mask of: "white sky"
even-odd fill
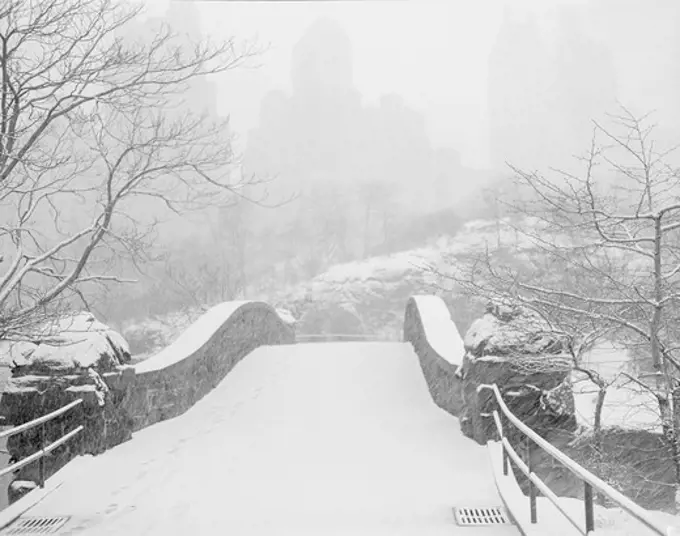
[[[290,56],[293,45],[301,38],[307,27],[320,17],[332,17],[343,25],[353,44],[355,85],[368,104],[384,93],[398,93],[413,107],[425,113],[432,141],[437,146],[452,146],[460,151],[465,164],[484,168],[488,163],[486,108],[487,58],[500,24],[505,3],[539,12],[559,3],[582,3],[586,0],[387,0],[357,2],[253,2],[213,1],[194,2],[200,11],[203,30],[217,37],[257,38],[263,43],[270,43],[270,49],[261,59],[262,66],[256,70],[232,72],[220,79],[220,112],[231,115],[233,128],[242,135],[257,125],[260,99],[269,90],[290,88]],[[161,14],[170,0],[146,0],[152,14]]]

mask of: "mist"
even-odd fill
[[[178,212],[168,209],[162,198],[129,200],[126,206],[129,229],[137,221],[149,226],[142,264],[115,257],[116,272],[139,283],[87,291],[102,316],[113,322],[162,313],[201,302],[267,295],[274,289],[313,278],[332,265],[419,247],[443,233],[454,234],[465,220],[498,216],[499,199],[512,189],[510,166],[560,177],[554,170],[579,174],[584,164],[577,158],[590,146],[594,121],[602,122],[625,107],[636,115],[652,114],[657,142],[670,147],[680,139],[679,68],[675,59],[680,51],[680,9],[673,1],[643,2],[585,1],[487,1],[471,3],[386,1],[346,2],[204,2],[147,0],[143,13],[119,32],[126,39],[152,39],[161,24],[168,24],[190,46],[198,41],[229,42],[237,51],[248,50],[248,58],[235,68],[186,81],[177,102],[212,121],[227,121],[229,163],[219,175],[239,186],[221,200]],[[77,227],[89,213],[78,204],[65,211]]]
[[[259,179],[246,193],[259,202],[240,200],[238,209],[216,208],[166,218],[157,228],[157,245],[173,250],[200,249],[207,262],[219,252],[221,262],[228,264],[233,288],[224,297],[251,295],[313,277],[329,265],[407,249],[428,237],[408,235],[428,213],[453,232],[460,221],[496,213],[498,205],[488,200],[511,188],[508,164],[531,170],[580,172],[578,156],[589,148],[594,121],[603,121],[622,106],[638,114],[654,113],[657,139],[670,145],[680,137],[679,74],[673,59],[680,46],[677,25],[680,10],[672,1],[650,3],[595,1],[586,2],[514,2],[488,1],[462,5],[450,2],[358,2],[308,3],[146,2],[146,20],[164,21],[192,40],[204,38],[255,44],[259,52],[245,67],[192,82],[184,101],[214,117],[228,118],[236,162],[230,173]]]
[[[6,472],[8,495],[0,478],[0,508],[46,482],[45,464],[25,449],[38,441],[40,457],[86,429],[85,445],[48,459],[47,477],[79,454],[99,454],[159,421],[200,414],[187,412],[253,350],[281,344],[270,407],[280,406],[281,381],[299,378],[330,404],[330,431],[344,410],[349,424],[364,410],[364,386],[391,417],[407,409],[403,430],[411,430],[414,403],[435,409],[422,390],[426,385],[435,404],[458,419],[462,435],[481,444],[494,440],[505,462],[514,447],[526,454],[528,491],[543,477],[557,496],[579,500],[587,532],[619,518],[608,499],[643,520],[607,487],[566,465],[581,481],[570,481],[536,450],[546,440],[658,518],[657,524],[677,525],[680,499],[680,163],[680,9],[677,0],[483,0],[476,2],[385,0],[377,1],[12,0],[0,7],[0,363],[2,419],[12,425],[42,425],[30,441],[0,443],[0,465],[21,460]],[[176,510],[186,518],[186,492],[204,477],[191,463],[163,511],[149,498],[153,516]],[[57,441],[44,423],[85,401],[87,422]],[[534,428],[521,445],[479,394],[492,385],[499,409]],[[299,443],[325,455],[329,446],[371,444],[377,424],[349,431],[349,443]],[[211,407],[205,431],[252,419],[223,405]],[[97,509],[126,527],[144,508],[126,513],[110,506]],[[129,506],[141,496],[129,478],[122,496],[117,474],[115,496]],[[252,409],[263,388],[241,390],[227,388]],[[294,383],[296,419],[311,399]],[[458,447],[459,475],[472,475],[466,454]],[[127,464],[146,480],[149,457]],[[420,379],[393,366],[410,358]],[[433,529],[435,509],[418,519]],[[312,404],[312,419],[321,422],[325,410]],[[431,473],[452,482],[437,461]],[[403,375],[414,389],[388,383]],[[250,379],[269,377],[261,363]],[[393,469],[380,475],[394,489]],[[305,343],[355,343],[341,348]],[[471,506],[474,516],[496,508]],[[217,439],[236,437],[224,427]],[[370,365],[356,368],[347,355]],[[377,466],[362,453],[360,465]],[[204,455],[207,473],[217,465]],[[261,444],[277,447],[268,433]],[[382,394],[397,393],[396,406]]]

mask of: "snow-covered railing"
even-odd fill
[[[491,390],[502,413],[527,439],[528,449],[527,464],[522,460],[505,435],[502,422],[497,410],[483,416],[492,416],[501,441],[503,457],[503,474],[508,476],[508,457],[512,460],[520,470],[529,480],[530,491],[529,496],[531,523],[537,523],[537,510],[536,505],[537,489],[542,492],[580,533],[587,536],[594,532],[593,488],[600,492],[657,535],[668,536],[669,532],[644,509],[603,481],[588,471],[540,436],[512,413],[505,403],[497,385],[481,384],[477,389],[478,394],[485,389]],[[559,499],[533,471],[531,457],[531,451],[534,445],[540,448],[572,473],[584,483],[585,530],[566,510],[560,503]]]
[[[48,454],[74,437],[84,429],[84,425],[80,425],[53,442],[46,446],[45,443],[45,424],[54,419],[69,411],[82,403],[83,399],[78,399],[52,412],[33,420],[4,431],[0,435],[0,440],[25,432],[34,428],[40,425],[40,446],[37,452],[0,470],[0,477],[4,476],[17,470],[39,459],[39,486],[44,489],[45,479],[45,474],[44,457]]]

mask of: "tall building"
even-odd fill
[[[659,126],[656,135],[661,137],[668,146],[680,143],[680,62],[680,4],[674,0],[656,0],[644,3],[627,0],[591,0],[590,15],[595,32],[610,45],[620,84],[620,101],[638,115],[652,114],[650,119]]]
[[[306,33],[294,46],[291,59],[291,77],[294,94],[306,96],[319,95],[329,96],[335,93],[349,93],[354,90],[353,81],[353,63],[351,42],[343,28],[335,20],[322,18],[318,20],[310,26]]]
[[[163,22],[171,27],[174,32],[178,33],[183,42],[189,46],[204,39],[204,35],[201,26],[199,9],[191,2],[183,1],[170,1],[165,16],[161,19],[157,19],[157,23]],[[185,102],[194,113],[206,113],[212,118],[218,118],[217,89],[217,84],[215,80],[204,76],[191,79],[183,96]]]
[[[506,9],[501,27],[489,60],[488,92],[490,116],[490,149],[493,168],[503,171],[505,162],[530,170],[545,170],[550,167],[567,168],[576,163],[573,157],[587,149],[591,139],[592,121],[615,109],[617,91],[616,71],[612,55],[604,44],[592,38],[585,20],[585,7],[569,6],[558,9],[554,14],[555,30],[552,35],[546,33],[538,21],[527,14]]]
[[[606,43],[596,40],[589,29],[588,10],[581,6],[563,6],[557,12],[557,27],[553,51],[554,80],[547,94],[549,105],[549,124],[545,125],[545,131],[549,132],[551,140],[560,141],[562,157],[553,150],[549,152],[558,162],[574,154],[581,154],[588,149],[592,138],[594,120],[603,121],[608,114],[617,112],[617,100],[618,92],[617,75],[612,53]]]
[[[547,71],[547,61],[538,23],[531,18],[506,6],[501,26],[489,58],[488,94],[490,134],[490,151],[492,166],[498,170],[506,170],[506,163],[522,166],[533,164],[540,151],[542,134],[539,130],[540,118],[543,112],[544,101],[542,95],[550,75]]]

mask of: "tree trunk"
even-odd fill
[[[671,447],[676,477],[675,496],[675,508],[676,514],[680,513],[680,388],[675,388],[672,393],[672,416],[673,430],[671,439],[672,441]]]
[[[598,385],[598,392],[594,416],[594,432],[598,438],[601,436],[602,422],[602,412],[604,404],[607,391],[607,387],[604,385]],[[598,448],[601,446],[597,444]]]
[[[594,416],[593,435],[594,433],[594,446],[599,464],[602,464],[604,455],[603,448],[602,425],[602,412],[607,392],[607,387],[603,384],[599,384]],[[604,506],[606,501],[604,494],[597,492],[596,497],[598,504]]]
[[[658,337],[661,320],[663,292],[662,287],[663,280],[661,256],[662,240],[661,215],[655,219],[654,252],[654,289],[655,302],[653,315],[650,324],[650,336],[652,359],[655,370],[660,370],[662,367],[662,361]]]

